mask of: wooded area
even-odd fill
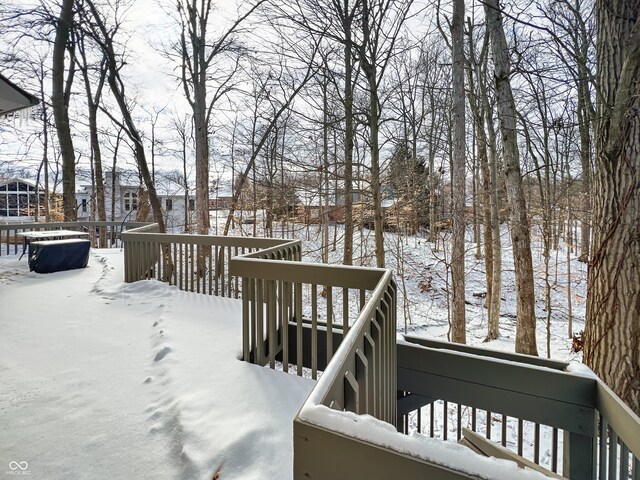
[[[329,262],[329,250],[342,249],[342,263],[384,266],[393,246],[385,244],[385,232],[420,237],[442,247],[451,283],[449,340],[465,343],[465,251],[470,248],[485,261],[487,340],[499,338],[503,271],[501,226],[508,226],[513,254],[517,316],[515,351],[538,355],[536,297],[544,297],[547,330],[552,322],[553,257],[563,245],[589,265],[584,361],[640,414],[640,8],[634,0],[450,1],[386,0],[258,0],[238,3],[204,0],[150,3],[125,0],[43,0],[33,5],[15,1],[0,6],[1,73],[41,97],[28,129],[17,119],[0,124],[2,138],[14,137],[38,156],[30,166],[4,155],[0,159],[0,176],[35,177],[47,193],[42,215],[49,221],[54,212],[50,205],[61,192],[64,220],[77,219],[77,173],[88,172],[92,189],[91,216],[107,221],[106,172],[133,168],[139,180],[137,220],[153,219],[165,231],[166,211],[155,188],[163,175],[183,186],[185,211],[180,231],[211,234],[211,203],[221,189],[229,189],[225,236],[236,221],[257,223],[262,218],[265,236],[286,236],[292,223],[317,223],[321,228],[322,261]],[[532,237],[543,239],[544,289],[536,292],[532,259]],[[360,229],[372,229],[375,246],[372,259],[358,256],[353,234]],[[160,9],[165,24],[136,31],[143,9]],[[156,87],[153,77],[167,76],[170,89]],[[195,219],[189,217],[186,205],[195,191]],[[567,337],[572,337],[570,289]]]

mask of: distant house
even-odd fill
[[[122,171],[117,171],[114,178],[113,173],[109,171],[104,174],[105,196],[105,207],[107,220],[121,221],[126,220],[136,220],[141,212],[146,211],[151,215],[151,209],[148,204],[143,207],[140,203],[141,185],[138,176],[132,172]],[[185,223],[192,224],[195,212],[195,196],[190,195],[185,207],[185,190],[183,186],[167,178],[157,176],[155,186],[156,190],[163,212],[167,228],[185,230]],[[78,206],[78,220],[97,219],[97,209],[93,187],[85,184],[81,185],[76,195],[76,199]]]
[[[38,189],[34,181],[18,178],[12,178],[5,181],[0,181],[0,218],[13,221],[20,220],[32,220],[37,210],[42,214],[45,198],[45,193],[43,189]]]
[[[231,190],[227,188],[219,188],[219,189],[210,191],[209,196],[209,209],[212,210],[229,209],[233,202],[233,196]]]
[[[298,201],[295,208],[296,221],[307,224],[312,224],[323,223],[323,216],[325,211],[328,216],[328,221],[340,223],[344,221],[344,205],[336,205],[336,197],[335,193],[330,195],[328,199],[328,205],[324,204],[327,200],[318,192],[302,189],[296,189],[296,197]]]

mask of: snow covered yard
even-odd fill
[[[118,250],[92,250],[87,269],[43,275],[29,272],[27,262],[16,257],[0,257],[0,467],[0,472],[9,472],[9,462],[27,462],[31,478],[66,479],[140,478],[209,479],[221,465],[222,478],[264,479],[292,477],[292,420],[315,382],[239,361],[241,345],[241,302],[182,291],[155,281],[123,284],[123,254]]]

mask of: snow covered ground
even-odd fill
[[[238,361],[241,346],[240,301],[178,291],[156,281],[123,284],[123,254],[118,250],[93,250],[86,269],[43,275],[29,272],[26,260],[18,261],[16,256],[0,257],[0,473],[8,471],[10,462],[26,463],[32,478],[63,479],[210,479],[220,466],[223,479],[282,479],[292,477],[292,420],[315,383],[309,380]]]

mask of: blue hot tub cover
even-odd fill
[[[90,241],[85,239],[66,239],[64,240],[56,240],[33,242],[30,245],[29,268],[37,273],[51,273],[61,271],[83,268],[87,267],[90,247]]]

